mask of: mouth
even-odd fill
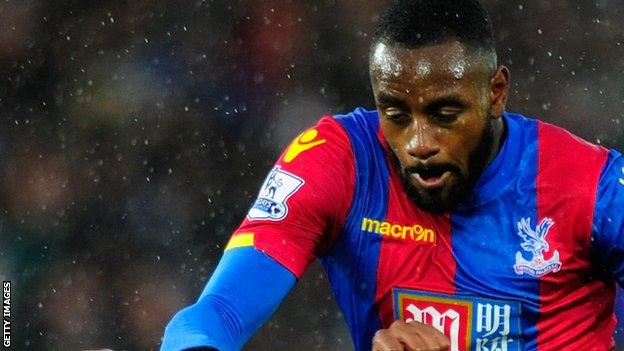
[[[411,178],[416,180],[421,187],[427,189],[432,189],[441,187],[444,185],[451,175],[451,171],[435,170],[420,170],[422,171],[415,172],[411,174]]]

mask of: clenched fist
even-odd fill
[[[418,322],[411,322],[395,321],[389,328],[378,330],[373,338],[372,351],[446,351],[450,350],[450,340],[443,334],[431,326]]]

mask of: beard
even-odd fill
[[[404,189],[407,195],[414,204],[420,208],[429,212],[440,213],[450,212],[467,199],[477,183],[486,166],[493,147],[494,136],[493,119],[488,114],[485,127],[480,137],[476,148],[470,153],[467,170],[463,171],[459,166],[448,163],[429,163],[425,166],[421,165],[415,167],[405,168],[401,167],[397,156],[392,152],[393,159],[400,172]],[[452,173],[447,185],[433,189],[424,189],[413,184],[410,180],[413,174],[434,174],[441,175],[447,171]]]

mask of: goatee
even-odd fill
[[[494,138],[493,118],[489,115],[486,119],[486,124],[480,137],[477,147],[469,154],[468,172],[462,172],[461,168],[454,164],[442,163],[430,163],[425,166],[420,166],[409,168],[402,168],[395,154],[392,151],[392,157],[396,165],[400,172],[404,189],[407,195],[415,205],[424,210],[439,214],[449,212],[457,208],[461,203],[465,201],[473,190],[485,168],[492,150]],[[411,184],[410,179],[414,173],[442,174],[447,171],[450,172],[455,181],[451,184],[439,188],[431,189],[423,189]]]

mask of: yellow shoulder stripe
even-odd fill
[[[240,233],[233,236],[232,237],[229,241],[224,251],[227,251],[235,248],[253,246],[254,237],[254,233],[248,232],[244,232],[246,233]]]

